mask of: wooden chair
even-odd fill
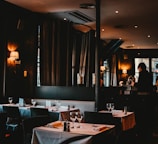
[[[70,121],[70,112],[80,112],[80,110],[78,109],[74,110],[73,110],[61,112],[61,120],[65,120],[63,121],[67,120]]]

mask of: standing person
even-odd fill
[[[153,116],[153,97],[152,98],[153,92],[153,88],[152,75],[146,70],[146,66],[145,63],[140,63],[138,66],[139,75],[138,82],[135,86],[137,87],[137,94],[135,98],[135,110],[136,118],[137,128],[137,132],[139,137],[143,142],[145,144],[149,144],[151,141],[153,128],[152,124]]]
[[[146,92],[150,94],[152,92],[153,88],[153,84],[152,81],[153,83],[152,76],[146,69],[146,67],[145,62],[144,64],[143,62],[139,64],[138,67],[139,75],[138,82],[136,86],[137,86],[138,92]]]

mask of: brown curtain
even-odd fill
[[[116,55],[115,53],[114,55],[112,55],[111,69],[111,72],[110,81],[111,79],[110,84],[112,86],[117,86],[117,70],[116,72],[117,68]]]
[[[77,33],[75,37],[74,43],[73,44],[72,61],[72,85],[76,85],[76,84],[80,85],[84,85],[87,87],[91,86],[92,84],[92,73],[94,73],[94,59],[95,37],[95,31],[91,30],[89,32],[85,33]],[[79,78],[80,80],[77,79]]]
[[[77,73],[78,73],[84,77],[84,85],[89,86],[90,86],[91,80],[92,70],[94,73],[94,54],[95,32],[93,31],[92,30],[86,33],[81,32],[74,29],[71,22],[62,21],[56,20],[46,19],[41,26],[41,43],[40,64],[40,69],[41,85],[67,86],[77,85]]]
[[[40,60],[41,60],[40,64],[41,70],[40,68],[41,80],[41,85],[60,85],[58,86],[67,85],[71,85],[71,61],[72,41],[72,32],[73,34],[72,24],[70,23],[65,22],[57,20],[52,20],[48,19],[43,22],[43,23],[41,27],[41,47]]]

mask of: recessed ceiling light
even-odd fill
[[[116,10],[115,13],[118,14],[119,12],[120,11]]]
[[[68,18],[64,18],[64,21],[68,20],[66,19]]]
[[[104,32],[105,30],[103,27],[101,31]]]
[[[138,28],[138,25],[135,25],[134,28]]]
[[[152,36],[149,35],[146,37],[150,38]]]

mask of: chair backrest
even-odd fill
[[[3,111],[7,113],[7,117],[15,118],[19,118],[20,120],[21,117],[19,109],[19,107],[15,106],[3,106]]]
[[[94,112],[90,111],[85,111],[84,114],[84,122],[88,123],[103,124],[115,124],[115,120],[113,116],[112,117],[112,113],[106,113],[96,112],[92,111]]]
[[[35,116],[37,117],[33,117],[27,118],[23,120],[22,119],[22,124],[23,134],[24,144],[29,144],[31,143],[31,139],[33,130],[33,128],[40,126],[42,126],[48,124],[50,121],[50,117],[48,116]]]
[[[65,120],[63,121],[67,120],[70,121],[70,112],[80,112],[80,110],[78,109],[74,110],[66,111],[61,112],[61,120]]]
[[[33,108],[30,108],[31,113],[31,117],[42,116],[49,116],[49,114],[48,109],[44,108],[37,108],[31,107]]]
[[[82,135],[78,136],[76,136],[68,139],[60,143],[61,144],[92,144],[92,136]]]

